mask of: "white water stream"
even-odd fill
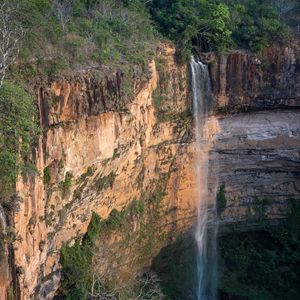
[[[5,213],[3,209],[1,203],[0,206],[0,230],[1,228],[4,234],[6,231],[6,226],[7,228]]]
[[[195,124],[196,157],[195,164],[198,208],[198,216],[195,237],[198,249],[197,258],[197,275],[198,277],[197,300],[213,300],[217,298],[217,245],[216,241],[217,235],[217,226],[215,221],[216,215],[215,196],[215,192],[209,189],[208,183],[209,169],[209,144],[205,136],[204,130],[208,115],[210,105],[212,100],[209,74],[207,66],[192,57],[190,64],[191,68],[193,103],[193,109]]]

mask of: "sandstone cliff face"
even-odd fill
[[[117,73],[115,82],[119,83],[109,90],[110,83],[104,88],[98,85],[91,87],[90,78],[73,83],[65,81],[54,82],[48,90],[39,90],[40,116],[45,132],[36,151],[37,166],[40,173],[44,175],[44,179],[35,177],[23,182],[21,177],[16,188],[22,198],[19,211],[15,216],[15,230],[19,238],[14,242],[15,262],[19,269],[19,281],[22,299],[27,299],[31,297],[52,299],[60,279],[59,267],[60,248],[63,244],[81,236],[85,233],[93,211],[97,212],[102,218],[106,218],[114,208],[120,210],[134,199],[139,199],[162,174],[170,172],[171,165],[181,146],[180,142],[185,132],[185,125],[174,127],[174,124],[157,124],[152,103],[152,92],[157,88],[158,76],[154,61],[149,66],[151,77],[143,86],[136,84],[135,96],[132,101],[119,101],[120,96],[118,90],[123,90]],[[176,69],[173,57],[174,48],[170,53],[164,52],[170,68]],[[104,106],[103,93],[118,93]],[[189,225],[191,221],[183,218],[181,227]],[[178,112],[186,105],[179,100]],[[172,98],[171,89],[167,96]]]
[[[213,93],[217,99],[219,111],[237,111],[270,109],[294,107],[299,107],[300,103],[300,48],[299,41],[296,41],[288,47],[282,48],[268,48],[258,55],[253,54],[245,51],[235,51],[225,55],[216,56],[209,53],[203,55],[202,59],[209,64],[211,76]]]
[[[14,243],[14,253],[22,299],[52,299],[59,285],[60,275],[60,247],[66,243],[71,244],[85,233],[93,210],[105,219],[113,209],[121,210],[129,204],[154,197],[158,192],[160,201],[155,223],[147,232],[155,242],[150,245],[139,240],[142,224],[140,217],[133,218],[127,227],[133,234],[129,241],[123,232],[109,231],[99,242],[98,260],[104,273],[109,269],[117,270],[120,279],[128,279],[129,273],[150,265],[153,257],[158,254],[161,248],[171,242],[179,235],[192,229],[196,216],[196,200],[194,166],[195,154],[189,96],[188,67],[176,65],[174,58],[175,49],[165,44],[159,51],[158,58],[149,65],[150,75],[148,80],[133,80],[134,98],[126,97],[123,75],[117,72],[112,78],[96,79],[91,71],[74,78],[55,82],[48,88],[39,89],[40,120],[44,128],[44,134],[35,150],[37,168],[44,178],[30,175],[26,181],[20,177],[17,186],[17,191],[21,197],[20,207],[14,218],[17,238]],[[208,121],[205,132],[209,141],[210,187],[217,181],[225,186],[226,208],[220,215],[221,224],[235,223],[247,220],[254,221],[266,215],[270,218],[280,218],[284,216],[289,198],[299,199],[299,153],[300,115],[299,110],[284,110],[211,117]],[[292,50],[279,50],[277,56],[272,56],[274,72],[269,69],[263,70],[254,57],[241,53],[232,54],[211,64],[213,90],[218,100],[218,108],[238,106],[265,108],[270,107],[299,107],[299,74],[296,55]],[[288,83],[285,91],[269,85],[272,80],[281,85]],[[124,250],[121,261],[115,259],[120,249]],[[277,97],[277,91],[283,92]]]

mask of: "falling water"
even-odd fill
[[[6,226],[7,228],[5,213],[3,209],[1,203],[0,206],[0,231],[2,228],[2,230],[5,234],[6,230]]]
[[[197,273],[198,277],[197,300],[211,300],[216,299],[217,264],[216,245],[217,227],[214,222],[216,214],[215,203],[215,197],[214,193],[208,186],[209,163],[208,158],[209,145],[204,132],[208,114],[212,101],[209,73],[207,66],[192,57],[190,62],[191,67],[193,102],[193,108],[195,124],[196,152],[196,158],[195,163],[198,209],[198,214],[196,231],[195,236],[198,249],[197,260]]]

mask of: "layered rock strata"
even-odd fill
[[[149,80],[133,80],[134,96],[125,99],[123,75],[119,71],[110,79],[97,80],[91,71],[80,75],[77,80],[65,78],[39,90],[39,102],[40,120],[45,132],[34,152],[37,168],[42,176],[30,176],[26,179],[20,177],[16,187],[20,197],[19,210],[14,216],[15,228],[14,254],[21,294],[21,299],[52,299],[59,285],[60,275],[60,248],[66,243],[71,244],[85,233],[93,211],[98,213],[103,219],[107,218],[113,209],[122,210],[134,201],[138,201],[157,191],[156,187],[163,183],[156,230],[153,234],[154,240],[164,232],[164,241],[152,245],[150,251],[132,255],[137,244],[132,241],[132,247],[122,254],[125,264],[115,262],[114,270],[122,270],[123,278],[127,278],[128,268],[137,272],[142,268],[150,265],[152,259],[162,247],[195,225],[196,201],[194,167],[195,149],[189,99],[188,68],[183,65],[177,65],[174,58],[175,49],[168,45],[163,45],[158,51],[158,57],[149,64]],[[246,53],[232,53],[225,57],[210,61],[213,90],[217,101],[217,110],[228,113],[212,117],[207,121],[206,134],[210,144],[210,184],[218,180],[220,186],[224,184],[226,207],[220,214],[221,224],[234,224],[249,220],[254,221],[264,217],[280,219],[286,214],[288,198],[299,199],[299,152],[300,112],[295,108],[299,106],[299,53],[293,48],[267,51],[268,63],[266,68],[262,60]],[[105,265],[112,265],[110,258],[115,256],[120,247],[121,234],[110,231],[103,242],[108,247],[99,247],[98,259]],[[250,107],[265,111],[230,115],[238,105],[239,112]],[[131,232],[140,231],[140,221],[135,219],[131,223]],[[272,111],[265,110],[283,106],[290,110]],[[111,249],[108,254],[105,249]]]

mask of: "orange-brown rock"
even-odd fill
[[[298,40],[286,47],[268,48],[258,55],[246,51],[240,50],[217,56],[211,53],[203,54],[202,59],[209,64],[213,91],[218,103],[217,107],[220,111],[225,112],[252,110],[259,110],[295,107],[300,107],[300,48]]]
[[[60,275],[60,250],[63,243],[71,244],[85,233],[93,211],[105,219],[113,209],[121,210],[132,203],[155,191],[155,186],[165,180],[165,187],[158,219],[159,228],[156,232],[168,236],[163,243],[154,243],[146,256],[133,255],[129,248],[122,256],[127,266],[113,265],[127,277],[128,268],[136,271],[150,264],[151,260],[170,239],[175,238],[171,233],[179,234],[191,230],[195,221],[197,200],[196,200],[194,171],[195,153],[188,87],[188,68],[184,65],[177,65],[174,58],[174,48],[167,44],[159,49],[158,58],[149,64],[150,77],[147,81],[135,80],[133,98],[124,95],[124,75],[114,72],[112,77],[100,77],[90,70],[72,77],[53,82],[51,86],[39,89],[39,103],[40,119],[45,133],[40,139],[34,153],[40,176],[29,175],[27,179],[19,177],[16,189],[22,200],[19,204],[20,208],[14,217],[17,238],[14,244],[15,264],[20,271],[18,277],[22,299],[52,299],[59,285]],[[210,117],[205,131],[210,143],[210,173],[209,182],[211,186],[217,181],[225,186],[227,208],[219,215],[222,224],[254,220],[263,204],[263,213],[270,218],[282,218],[288,198],[299,198],[299,149],[300,115],[298,110],[271,111],[222,117]],[[254,58],[237,53],[211,68],[214,92],[218,96],[219,106],[235,103],[259,103],[257,93],[262,90],[256,75]],[[113,231],[104,244],[111,248],[123,238]],[[276,73],[286,77],[286,60]],[[109,264],[109,256],[99,250],[99,259]],[[130,227],[133,232],[138,230],[138,220],[133,220]],[[295,85],[295,92],[288,95],[292,100],[298,95],[296,83],[290,83]],[[232,79],[235,68],[239,70],[236,81]],[[261,203],[261,199],[267,199],[269,204]],[[296,68],[295,59],[292,65]],[[159,106],[157,100],[162,100]]]

